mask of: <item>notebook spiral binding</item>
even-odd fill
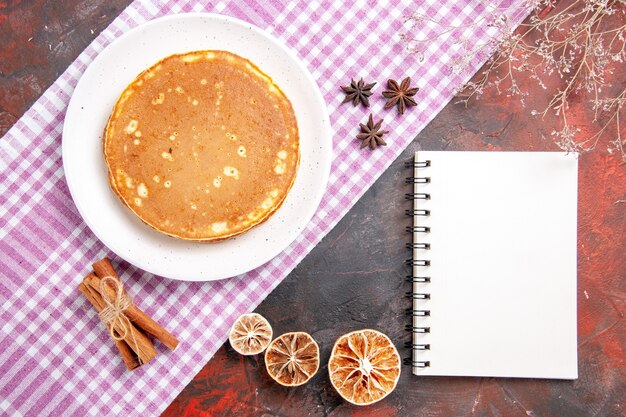
[[[416,343],[416,339],[415,335],[422,335],[430,333],[430,327],[426,326],[416,326],[412,324],[406,326],[406,330],[412,333],[412,342],[408,342],[404,345],[413,351],[426,351],[432,349],[429,343]],[[411,267],[411,274],[406,276],[406,280],[411,283],[412,287],[416,284],[426,284],[431,282],[430,276],[415,276],[412,272],[413,266],[425,267],[429,267],[432,261],[425,259],[418,259],[408,258],[404,264]],[[413,354],[413,358],[405,358],[404,364],[410,366],[417,368],[425,368],[430,366],[430,361],[424,360],[416,360]],[[417,317],[426,317],[430,316],[430,310],[422,309],[416,309],[412,307],[406,310],[406,315],[412,318]],[[430,184],[431,178],[427,176],[412,176],[405,179],[405,184]],[[415,249],[426,250],[431,250],[431,244],[426,242],[414,242],[406,243],[406,248],[412,251]],[[426,300],[430,299],[430,293],[424,292],[417,292],[413,290],[406,293],[407,297],[413,300]],[[432,196],[428,193],[417,193],[413,192],[404,194],[407,200],[430,200]],[[405,209],[405,214],[412,217],[416,216],[427,217],[431,215],[430,210],[420,209]],[[431,160],[424,161],[410,161],[405,164],[405,168],[427,168],[431,166]],[[430,232],[430,226],[406,226],[406,231],[410,233],[422,233],[426,234]]]

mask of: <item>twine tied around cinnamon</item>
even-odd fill
[[[138,350],[139,346],[134,334],[131,329],[132,325],[130,319],[125,315],[124,311],[133,305],[132,299],[128,294],[124,292],[123,285],[121,281],[112,276],[108,275],[101,278],[99,286],[100,294],[103,294],[102,298],[105,306],[99,313],[100,318],[114,340],[119,341],[123,340],[130,334],[132,341]],[[106,295],[105,287],[109,281],[114,283],[113,287],[115,291],[115,296],[112,301]],[[123,333],[119,333],[119,329],[122,329]],[[139,357],[139,362],[142,362]]]

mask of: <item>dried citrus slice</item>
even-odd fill
[[[332,350],[328,367],[330,379],[333,386],[344,399],[355,405],[366,405],[374,403],[382,399],[394,390],[400,375],[400,357],[394,345],[386,335],[375,330],[365,329],[343,335],[336,342]]]
[[[307,382],[318,371],[320,360],[319,351],[319,347],[315,341],[309,334],[302,332],[284,333],[272,342],[265,353],[265,360],[266,368],[269,374],[275,381],[284,386],[298,386]]]
[[[264,351],[270,343],[273,335],[271,326],[267,320],[259,314],[256,313],[242,314],[234,323],[229,335],[229,341],[234,350],[243,355],[253,355],[258,354]]]

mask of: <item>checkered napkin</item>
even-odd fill
[[[159,415],[226,340],[229,327],[238,315],[252,310],[264,299],[341,218],[420,131],[452,97],[456,89],[483,63],[487,56],[470,56],[468,73],[457,73],[451,63],[464,60],[460,46],[464,39],[475,42],[487,40],[490,30],[485,25],[454,32],[429,44],[423,56],[408,53],[397,35],[405,30],[404,17],[418,11],[447,24],[466,25],[491,13],[480,0],[360,1],[347,7],[344,2],[299,1],[286,4],[258,0],[213,2],[209,5],[192,1],[147,1],[135,1],[91,44],[2,139],[0,145],[0,329],[0,414],[44,416]],[[116,258],[95,237],[77,213],[66,185],[61,160],[61,135],[65,111],[74,87],[86,67],[105,46],[124,32],[151,19],[168,14],[206,10],[236,17],[260,26],[293,49],[316,78],[332,117],[334,158],[328,190],[308,227],[285,251],[264,266],[241,276],[213,283],[185,283],[156,278]],[[175,352],[164,351],[153,362],[131,373],[127,372],[95,313],[75,288],[92,262],[106,255],[119,262],[122,278],[147,313],[173,331],[182,342]],[[364,122],[369,112],[342,102],[339,86],[348,83],[351,77],[378,81],[372,101],[372,113],[385,117],[387,147],[360,150],[355,136],[360,122]],[[410,76],[421,89],[416,98],[418,105],[399,117],[395,109],[384,111],[380,94],[387,79]],[[521,5],[509,20],[519,22],[526,15]]]

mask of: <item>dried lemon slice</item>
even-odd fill
[[[332,350],[328,367],[330,380],[333,386],[344,399],[355,405],[368,405],[381,400],[394,390],[399,379],[401,362],[399,354],[390,339],[382,333],[372,329],[364,329],[343,335],[336,342]]]
[[[264,351],[270,343],[273,335],[271,326],[267,320],[259,314],[256,313],[242,314],[234,323],[229,335],[229,341],[234,350],[243,355],[255,355]]]
[[[307,382],[318,371],[320,360],[319,351],[319,347],[315,341],[309,334],[302,332],[292,332],[283,334],[273,341],[268,348],[265,354],[265,362],[268,373],[275,381],[284,386],[298,386]]]

